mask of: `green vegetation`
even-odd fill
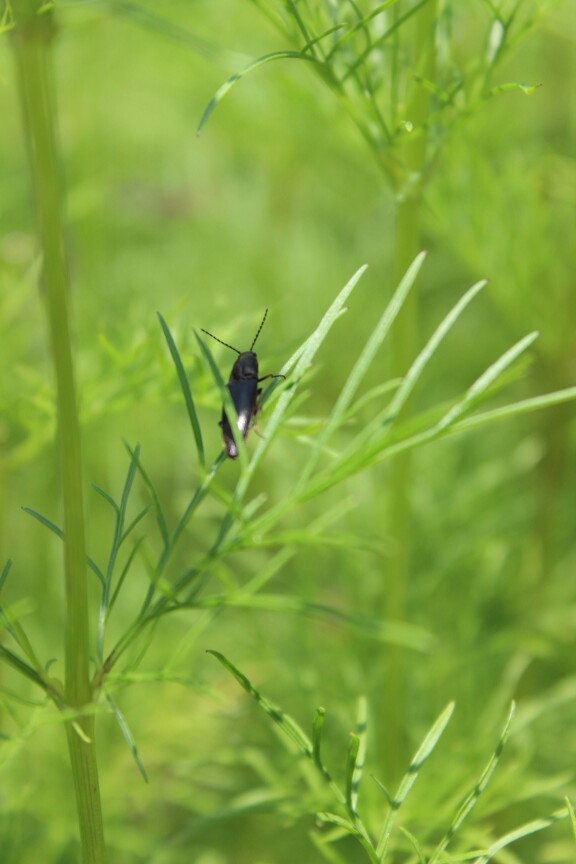
[[[573,492],[575,472],[574,253],[576,177],[571,93],[576,83],[576,13],[569,2],[472,0],[469,4],[424,0],[223,3],[137,0],[2,0],[0,23],[0,314],[3,322],[0,370],[0,628],[0,861],[255,864],[306,862],[570,862],[575,854],[574,784],[576,704]],[[247,348],[267,306],[270,311],[257,345],[261,374],[282,373],[264,384],[257,424],[234,461],[223,458],[218,418],[234,410],[225,385],[234,354],[200,335],[203,327],[238,348]]]

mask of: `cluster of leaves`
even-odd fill
[[[359,810],[359,797],[363,780],[367,745],[368,715],[365,699],[360,700],[355,728],[349,735],[345,766],[343,787],[337,783],[324,763],[322,755],[322,744],[326,715],[324,708],[317,708],[311,739],[295,720],[256,689],[249,679],[227,657],[216,651],[211,652],[259,706],[280,732],[290,752],[304,757],[299,763],[303,781],[314,790],[316,778],[320,777],[323,791],[317,797],[337,810],[320,810],[316,815],[321,830],[311,833],[312,842],[326,859],[334,864],[344,864],[346,859],[339,854],[335,844],[350,836],[360,844],[371,864],[384,864],[394,852],[411,850],[412,859],[422,864],[437,864],[445,859],[448,846],[457,844],[461,828],[487,787],[498,764],[515,714],[514,702],[494,751],[476,782],[457,807],[440,840],[433,839],[439,824],[428,825],[424,837],[419,838],[398,822],[401,812],[422,769],[434,750],[453,713],[454,704],[450,703],[433,724],[414,755],[406,772],[393,796],[377,778],[372,778],[382,792],[387,804],[387,811],[378,831],[374,832]],[[491,838],[485,848],[472,848],[462,840],[467,859],[477,864],[486,864],[499,852],[513,843],[548,827],[558,820],[569,816],[575,826],[573,809],[567,799],[566,807],[545,818],[536,819],[496,839]]]
[[[159,318],[181,387],[197,453],[199,482],[175,526],[171,529],[158,492],[141,459],[139,448],[129,448],[130,464],[119,502],[103,489],[95,489],[113,510],[115,522],[112,541],[105,568],[91,558],[87,563],[101,586],[95,655],[97,667],[92,681],[95,695],[103,687],[136,756],[137,751],[121,715],[107,688],[121,656],[162,618],[172,612],[185,609],[217,610],[226,607],[246,607],[332,616],[376,638],[422,650],[428,645],[428,634],[404,624],[371,620],[263,590],[303,544],[319,537],[343,512],[340,504],[300,532],[288,533],[278,530],[289,513],[334,486],[401,451],[417,447],[444,436],[576,398],[576,387],[469,415],[509,377],[512,366],[531,345],[537,334],[529,334],[504,353],[456,401],[399,426],[404,406],[451,327],[482,288],[483,282],[472,287],[440,323],[401,381],[387,382],[359,395],[363,378],[380,350],[415,281],[424,260],[423,253],[413,262],[365,343],[331,411],[313,437],[299,436],[308,453],[290,491],[281,501],[265,507],[265,496],[249,497],[250,485],[262,460],[281,431],[314,358],[333,325],[345,310],[345,305],[365,268],[361,268],[340,292],[316,328],[281,369],[286,381],[273,380],[262,398],[270,403],[265,437],[260,439],[251,458],[244,440],[238,438],[240,476],[232,495],[216,485],[216,476],[225,459],[223,452],[207,467],[203,436],[185,367],[166,322]],[[5,661],[39,685],[62,711],[66,711],[60,684],[50,677],[35,652],[20,620],[25,610],[3,606],[2,625],[17,644],[19,652],[2,645],[0,651]],[[207,552],[174,576],[169,569],[174,553],[198,509],[210,491],[225,504],[225,511]],[[228,585],[223,593],[206,590],[220,562],[237,552],[265,547],[276,549],[259,572],[243,584]],[[148,573],[143,600],[130,625],[109,649],[105,648],[110,619],[128,577],[138,560]],[[154,515],[161,548],[155,565],[147,555],[138,556],[146,536],[136,537],[136,530],[149,511]],[[371,422],[354,431],[344,449],[334,450],[335,434],[366,405],[373,406]],[[211,370],[229,417],[235,415],[229,392],[206,343],[197,335],[198,344]],[[129,519],[128,508],[134,481],[138,473],[149,493],[150,502]],[[63,530],[37,511],[27,511],[63,540]],[[130,663],[134,670],[146,647]],[[4,570],[3,584],[8,574],[9,565]]]
[[[512,89],[531,94],[536,86],[513,82],[493,83],[496,71],[510,51],[532,30],[551,4],[549,0],[528,3],[522,0],[510,3],[481,2],[479,25],[484,30],[477,56],[461,61],[452,54],[452,34],[461,13],[456,4],[424,0],[409,3],[392,0],[363,4],[348,0],[320,3],[279,0],[273,3],[252,1],[294,48],[266,53],[227,80],[218,90],[205,109],[199,125],[200,131],[219,102],[240,79],[264,65],[279,60],[300,60],[312,65],[321,79],[337,96],[340,105],[351,117],[396,192],[405,192],[415,181],[401,155],[403,144],[427,137],[429,145],[428,162],[433,161],[444,132],[461,118],[473,112],[488,99]],[[433,111],[420,121],[416,103],[423,93],[433,95]]]

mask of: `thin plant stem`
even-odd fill
[[[80,430],[78,415],[71,341],[69,303],[70,288],[64,237],[63,199],[56,127],[55,96],[52,63],[54,24],[52,12],[39,10],[42,5],[38,0],[14,0],[13,7],[16,25],[13,36],[25,135],[27,144],[42,261],[41,293],[47,316],[51,357],[55,377],[62,499],[64,515],[64,560],[66,604],[64,636],[65,642],[65,696],[68,706],[81,710],[92,698],[89,676],[89,641],[87,579]],[[67,724],[67,735],[78,813],[83,863],[100,864],[104,861],[104,839],[95,748],[93,718],[82,717],[73,725]]]
[[[420,133],[413,141],[407,136],[402,153],[405,180],[402,189],[397,190],[395,217],[394,285],[398,283],[407,268],[421,250],[422,193],[427,153],[426,123],[428,118],[430,94],[414,80],[405,116]],[[411,576],[410,546],[412,542],[410,493],[412,481],[412,454],[407,451],[393,460],[390,472],[390,516],[388,522],[393,543],[393,550],[387,574],[384,615],[387,621],[406,620],[408,588]],[[399,646],[390,646],[387,679],[385,685],[386,696],[387,736],[386,771],[390,781],[397,779],[404,770],[409,752],[406,731],[406,710],[407,696],[404,652]],[[418,295],[415,291],[410,293],[397,320],[392,340],[392,376],[404,376],[412,359],[418,352]],[[415,18],[412,52],[415,59],[415,74],[432,81],[435,66],[434,45],[437,4],[436,0],[423,7]]]

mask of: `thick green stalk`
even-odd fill
[[[413,141],[408,138],[400,155],[403,178],[402,187],[397,192],[395,220],[394,285],[398,284],[410,264],[422,248],[421,223],[422,193],[427,157],[427,140],[426,126],[429,114],[430,94],[420,83],[412,82],[409,102],[405,110],[405,117],[417,131]],[[394,545],[390,569],[387,573],[388,581],[384,612],[387,620],[406,620],[408,591],[411,575],[412,518],[410,498],[413,479],[411,452],[406,452],[396,457],[391,466],[390,481],[390,530]],[[407,766],[409,757],[406,725],[407,681],[404,649],[393,646],[390,650],[386,690],[386,706],[388,751],[387,756],[387,778],[399,778]],[[393,376],[403,376],[418,352],[418,296],[414,290],[409,296],[397,321],[393,337]],[[435,34],[437,2],[432,0],[415,16],[412,50],[414,74],[433,81],[435,65]]]
[[[56,384],[57,413],[65,539],[64,544],[64,561],[66,596],[65,654],[65,699],[70,707],[80,709],[92,700],[89,678],[89,640],[87,583],[80,431],[75,389],[68,302],[70,291],[64,239],[63,198],[58,154],[52,60],[53,17],[49,12],[38,13],[39,0],[12,0],[16,24],[13,36],[26,140],[27,144],[43,265],[41,291],[47,314],[51,354]],[[104,860],[104,843],[92,718],[84,717],[78,721],[83,737],[70,725],[66,728],[78,810],[83,859],[86,864],[101,864]]]

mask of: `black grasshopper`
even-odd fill
[[[239,355],[233,366],[227,385],[232,401],[237,413],[237,427],[245,440],[259,409],[259,398],[263,389],[257,387],[259,383],[269,378],[286,377],[278,374],[268,374],[262,377],[258,377],[258,361],[257,356],[253,349],[267,317],[267,308],[261,323],[248,351],[242,352],[202,328],[202,332],[234,351]],[[229,458],[234,459],[238,456],[238,451],[228,416],[223,407],[221,420],[219,424],[222,428],[225,452]]]

